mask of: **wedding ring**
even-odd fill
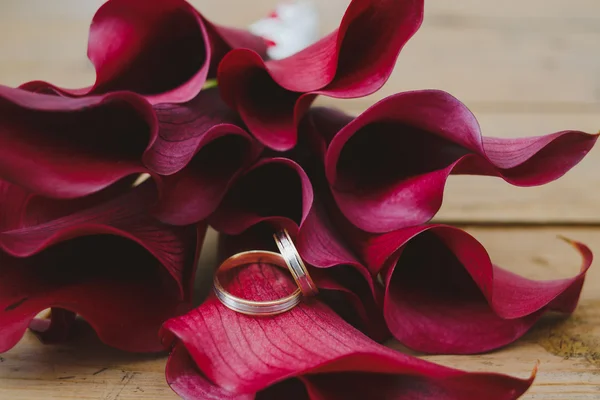
[[[273,316],[291,310],[301,302],[302,293],[299,288],[286,297],[270,301],[257,301],[244,299],[233,295],[225,290],[219,280],[219,274],[228,270],[250,264],[261,263],[270,264],[285,269],[289,269],[282,255],[268,251],[246,251],[237,254],[224,261],[219,267],[215,274],[213,282],[213,287],[216,297],[228,308],[239,313],[254,316]]]
[[[284,229],[273,235],[277,245],[291,273],[304,296],[313,296],[318,293],[318,289],[314,282],[310,276],[307,269],[296,248],[288,232]]]

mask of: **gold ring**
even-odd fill
[[[313,296],[318,293],[318,289],[314,282],[310,276],[307,269],[296,248],[287,230],[284,229],[273,235],[277,245],[291,273],[304,296]]]
[[[220,273],[238,267],[254,263],[266,263],[286,269],[289,269],[282,255],[268,251],[246,251],[237,254],[227,259],[220,265],[215,274],[213,282],[213,288],[217,298],[228,308],[239,313],[254,316],[270,316],[279,314],[290,310],[301,302],[302,293],[299,288],[289,295],[280,299],[268,301],[256,301],[244,299],[233,295],[226,291],[221,284],[218,277]]]

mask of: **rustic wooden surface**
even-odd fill
[[[447,90],[465,102],[477,114],[485,135],[509,137],[539,135],[569,128],[595,132],[600,128],[600,5],[597,0],[465,0],[457,1],[428,0],[424,27],[407,46],[387,87],[371,97],[343,102],[323,98],[318,101],[356,114],[386,95],[407,89],[435,88]],[[552,278],[576,274],[580,261],[572,249],[555,238],[559,234],[585,242],[595,250],[600,249],[600,186],[600,150],[594,150],[589,157],[563,179],[541,188],[515,189],[494,178],[452,177],[439,219],[477,226],[469,230],[482,241],[498,264],[532,277]],[[16,348],[0,356],[0,399],[176,399],[164,382],[164,356],[136,356],[103,347],[83,325],[81,339],[63,346],[43,346],[28,334]],[[538,359],[540,363],[537,380],[525,399],[600,399],[600,271],[592,267],[578,311],[569,320],[545,319],[529,335],[510,347],[487,355],[426,357],[437,362],[474,371],[494,371],[527,377]],[[93,81],[93,70],[85,57],[87,25],[102,0],[1,0],[0,5],[0,83],[14,86],[35,78],[70,87],[85,86]],[[243,26],[269,12],[276,0],[194,0],[194,4],[213,20]],[[323,15],[323,32],[329,31],[338,21],[347,2],[343,0],[318,1]],[[205,253],[203,266],[211,265],[211,253]]]

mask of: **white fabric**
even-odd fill
[[[260,20],[252,24],[248,29],[253,33],[275,43],[275,45],[268,47],[268,54],[271,59],[279,59],[287,57],[311,45],[319,39],[319,17],[317,9],[312,0],[297,0],[278,4],[275,10],[275,15]]]

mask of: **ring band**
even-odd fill
[[[318,293],[318,289],[314,282],[310,276],[307,269],[296,248],[287,230],[283,229],[275,234],[273,236],[280,251],[286,263],[302,293],[305,296],[313,296]]]
[[[289,295],[280,299],[269,301],[256,301],[244,299],[233,295],[225,290],[221,284],[218,277],[220,273],[234,268],[253,263],[266,263],[283,268],[287,270],[288,267],[282,255],[268,251],[246,251],[237,254],[224,261],[219,267],[214,276],[213,287],[216,297],[228,308],[239,313],[254,316],[270,316],[279,314],[290,310],[301,302],[302,293],[299,288]]]

